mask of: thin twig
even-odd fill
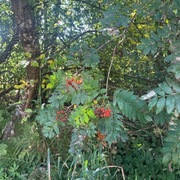
[[[124,35],[122,34],[121,34],[117,36],[110,40],[109,40],[105,43],[100,46],[97,50],[98,51],[104,47],[106,45],[118,38]]]
[[[134,16],[132,18],[130,23],[126,29],[125,28],[121,35],[120,35],[117,37],[122,36],[122,38],[119,42],[114,48],[113,53],[113,57],[112,55],[111,61],[108,72],[106,83],[106,96],[108,94],[108,90],[109,80],[110,74],[112,67],[115,57],[116,53],[116,50],[119,45],[123,45],[122,44],[124,41],[126,37],[126,32],[127,32],[129,27],[130,27],[133,22],[134,24],[134,22],[136,15],[135,13]],[[107,44],[108,43],[110,42],[108,42],[103,45],[103,46]],[[113,38],[112,40],[114,40]]]
[[[115,58],[116,52],[117,47],[123,43],[125,39],[126,35],[125,33],[127,32],[127,28],[126,28],[121,35],[122,37],[122,38],[114,48],[113,51],[113,56],[112,56],[109,68],[106,81],[106,96],[108,93],[109,79],[111,70],[112,68],[113,63]]]

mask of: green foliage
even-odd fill
[[[88,124],[91,118],[95,118],[95,117],[94,113],[92,109],[88,109],[88,107],[84,106],[78,106],[71,114],[69,118],[70,125],[71,123],[73,127],[75,127],[79,128],[81,126],[86,126],[86,124]]]
[[[7,153],[7,145],[3,143],[1,143],[0,146],[0,157],[6,155]]]
[[[97,77],[93,77],[89,72],[82,72],[79,76],[75,76],[70,78],[63,76],[63,77],[49,99],[49,104],[41,110],[39,114],[36,119],[43,127],[43,132],[46,137],[52,138],[60,133],[61,129],[67,124],[71,126],[79,131],[81,135],[90,138],[94,138],[98,130],[99,131],[107,136],[106,139],[109,144],[112,144],[112,142],[117,141],[120,137],[124,142],[127,138],[123,131],[123,124],[119,120],[120,117],[116,108],[112,109],[112,113],[110,118],[99,118],[95,115],[95,111],[98,106],[104,105],[104,102],[108,102],[104,89],[100,89]],[[59,120],[57,115],[61,110],[63,115]],[[76,138],[73,134],[72,135],[72,139]],[[79,85],[78,82],[82,82]],[[66,106],[67,103],[70,106]],[[98,105],[97,103],[101,103]]]
[[[180,85],[168,78],[167,81],[168,82],[164,82],[158,85],[160,86],[158,87],[152,91],[151,91],[146,95],[145,95],[141,98],[145,99],[149,99],[149,103],[148,106],[149,110],[155,109],[156,110],[155,113],[158,114],[166,108],[167,114],[171,114],[172,112],[176,111],[179,113],[180,113],[179,108],[179,106],[180,90],[179,92]]]
[[[83,43],[82,48],[81,48],[83,52],[82,57],[83,55],[83,63],[85,67],[92,67],[92,68],[96,67],[99,63],[99,56],[96,49],[94,48],[89,48],[87,44]]]
[[[113,179],[118,176],[117,175],[117,174],[121,177],[123,176],[119,174],[119,170],[121,167],[116,166],[112,167],[117,170],[116,171],[112,173],[110,172],[111,166],[108,166],[108,163],[106,159],[107,154],[101,150],[101,149],[91,145],[90,143],[86,148],[87,148],[83,153],[79,153],[78,156],[73,157],[71,156],[67,159],[64,161],[59,157],[55,166],[50,166],[51,172],[51,177],[58,179],[69,179],[67,178],[74,179],[101,179],[99,180],[108,179]],[[50,160],[48,161],[53,161],[53,156],[51,155],[48,159]]]
[[[120,165],[124,168],[125,174],[127,179],[131,180],[132,179],[166,179],[166,180],[170,179],[174,180],[179,178],[179,175],[178,170],[173,172],[171,172],[167,169],[165,169],[161,162],[161,149],[159,146],[159,138],[161,137],[155,136],[152,132],[148,132],[146,137],[142,135],[144,134],[138,134],[138,137],[131,138],[128,142],[124,143],[118,143],[117,147],[113,147],[111,152],[110,157],[111,162],[114,162],[114,164],[122,164]],[[154,143],[149,144],[149,141],[151,141]]]
[[[0,171],[0,178],[4,180],[8,180],[19,179],[25,180],[27,178],[26,176],[28,175],[19,173],[19,165],[15,163],[14,163],[10,166],[9,167],[7,171],[5,168],[1,168]]]
[[[39,140],[39,136],[36,130],[36,133],[35,131],[36,125],[24,124],[23,129],[22,127],[18,127],[16,128],[20,128],[18,133],[21,133],[18,136],[2,142],[1,145],[1,152],[4,153],[0,158],[0,167],[2,167],[0,175],[1,178],[1,176],[5,179],[27,179],[28,177],[36,166],[38,167],[42,163],[41,160],[43,156],[41,153],[42,150],[43,152],[42,141],[43,140]],[[40,145],[38,143],[41,141]]]
[[[180,47],[179,34],[179,8],[180,4],[178,0],[167,1],[153,0],[131,1],[127,0],[117,1],[119,0],[63,1],[28,1],[33,8],[32,12],[37,31],[37,39],[40,44],[41,55],[32,61],[30,65],[40,68],[41,81],[39,86],[38,101],[32,100],[32,111],[24,110],[29,115],[26,122],[19,123],[20,128],[15,131],[16,137],[1,143],[0,148],[1,164],[6,166],[0,169],[0,179],[46,178],[46,171],[50,179],[124,179],[124,175],[127,179],[178,179],[179,157],[179,139],[180,125],[179,121],[180,107],[180,87],[179,83],[180,71],[179,51]],[[0,109],[0,130],[2,131],[11,117],[8,111],[11,106],[15,104],[28,88],[28,84],[25,80],[26,69],[28,65],[27,58],[33,58],[33,54],[24,51],[22,45],[17,43],[10,52],[8,48],[8,62],[0,64],[0,99],[8,106]],[[16,29],[13,25],[13,19],[9,1],[2,1],[0,13],[0,43],[1,49],[0,56],[2,57]],[[39,168],[41,161],[45,162],[47,149],[51,149],[51,155],[48,150],[48,167]],[[163,145],[162,155],[159,151]],[[24,125],[30,121],[30,126]],[[167,164],[171,172],[166,169]],[[31,112],[36,111],[37,115]],[[70,155],[69,159],[64,158]]]
[[[9,121],[11,117],[11,115],[8,111],[6,107],[2,104],[1,106],[0,104],[0,137],[2,135],[3,131],[4,128]]]
[[[105,138],[109,145],[113,145],[112,144],[119,141],[120,139],[122,142],[126,142],[128,140],[128,136],[127,136],[123,123],[119,120],[123,118],[122,117],[119,113],[118,109],[114,107],[113,108],[113,114],[110,119],[109,121],[105,121],[104,125],[101,130],[102,132],[106,132],[107,135],[106,138]]]
[[[39,123],[44,125],[43,130],[43,132],[45,137],[53,138],[56,135],[54,134],[59,134],[58,121],[57,121],[55,116],[56,114],[55,110],[53,108],[49,107],[48,109],[46,108],[42,109],[38,117],[37,116],[37,121],[38,119]]]
[[[131,9],[127,6],[123,6],[123,9],[122,6],[119,2],[118,4],[109,6],[107,10],[103,13],[104,17],[101,21],[102,25],[105,27],[118,27],[122,26],[127,27],[129,22],[130,22],[130,18],[123,14],[126,14],[124,13],[130,10]]]
[[[164,140],[164,145],[162,149],[163,154],[163,158],[162,160],[163,164],[167,164],[165,165],[172,163],[174,166],[174,168],[179,167],[180,163],[179,152],[180,154],[180,144],[179,140],[180,124],[179,119],[175,118],[170,122],[169,130],[167,134],[167,136]]]
[[[113,105],[118,107],[121,113],[130,119],[134,121],[137,119],[141,122],[144,123],[146,123],[153,120],[152,119],[146,112],[147,112],[147,103],[146,105],[145,101],[140,100],[138,97],[133,94],[133,92],[130,92],[126,90],[116,90],[114,94],[114,98]]]

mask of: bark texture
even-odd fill
[[[33,13],[33,9],[30,5],[28,0],[11,0],[13,15],[14,13],[14,20],[17,27],[17,30],[20,42],[25,54],[28,54],[27,61],[28,61],[26,69],[26,82],[28,82],[28,86],[24,89],[24,93],[21,98],[22,104],[17,106],[16,111],[12,119],[6,127],[3,132],[2,139],[6,139],[15,134],[14,133],[15,124],[18,120],[22,119],[25,115],[25,110],[26,108],[30,108],[32,103],[31,103],[34,97],[37,93],[37,89],[39,80],[39,74],[40,70],[39,67],[35,67],[31,65],[31,62],[38,59],[36,58],[40,56],[40,48],[36,31],[34,14]]]
[[[14,13],[14,19],[18,29],[19,37],[22,47],[25,53],[29,54],[28,63],[26,71],[27,75],[26,76],[26,80],[29,84],[29,86],[25,88],[24,97],[21,98],[24,102],[24,107],[22,107],[22,110],[26,110],[25,109],[30,107],[31,101],[33,98],[36,92],[38,84],[39,78],[39,68],[37,67],[33,67],[31,64],[32,61],[36,60],[36,59],[40,54],[39,42],[38,42],[35,24],[35,20],[33,12],[33,8],[30,5],[28,0],[11,0],[13,13]]]

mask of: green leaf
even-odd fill
[[[175,75],[175,77],[177,80],[180,79],[180,63],[176,63],[176,64],[171,65],[168,69],[169,72],[173,72]]]
[[[165,92],[160,88],[158,87],[153,90],[157,93],[157,94],[161,96],[165,96]]]
[[[180,47],[180,40],[176,40],[178,41],[172,43],[172,45],[170,45],[169,50],[174,53],[179,53]]]
[[[30,108],[24,110],[26,111],[24,112],[28,113],[32,113],[33,112],[32,109],[28,109]]]
[[[166,102],[166,109],[168,114],[172,113],[172,111],[173,111],[175,107],[175,103],[174,96],[170,95],[168,97],[167,95]]]
[[[73,93],[71,94],[73,94],[71,102],[71,104],[74,104],[79,105],[81,102],[81,93],[76,93],[73,88]]]
[[[31,61],[31,66],[35,67],[39,67],[39,63],[36,61]]]
[[[168,164],[171,160],[171,153],[167,153],[163,156],[162,163],[164,164]]]
[[[165,63],[166,62],[170,62],[174,60],[176,56],[174,55],[176,54],[172,54],[164,58]]]
[[[48,83],[46,87],[48,89],[53,89],[54,85],[55,84],[49,83]]]
[[[56,134],[59,134],[59,126],[58,128],[57,124],[54,125],[54,130]]]
[[[142,122],[144,123],[148,122],[146,121],[151,119],[147,117],[147,119],[144,117],[147,115],[145,110],[147,107],[147,103],[146,105],[145,101],[140,100],[137,96],[132,93],[134,92],[130,92],[126,90],[119,90],[121,91],[116,91],[114,95],[114,101],[117,103],[115,103],[113,102],[114,105],[117,104],[121,113],[130,119],[135,120],[137,119]]]
[[[120,99],[117,103],[120,110],[122,111],[125,105]]]
[[[165,105],[165,97],[163,97],[159,99],[156,105],[156,114],[158,114],[164,109]]]
[[[151,46],[151,54],[154,55],[156,54],[158,49],[156,45],[152,45],[154,46]]]
[[[177,164],[179,159],[179,154],[177,152],[173,152],[172,155],[172,160],[173,164]]]
[[[154,114],[154,117],[153,118],[156,125],[160,125],[158,124],[163,125],[168,122],[169,122],[170,118],[170,116],[165,112],[167,111],[163,110],[158,114]]]
[[[87,114],[85,113],[84,112],[84,116],[83,119],[84,117],[84,122],[87,123],[89,122],[89,118]]]
[[[24,53],[25,57],[30,58],[31,58],[32,54],[28,52],[26,52]]]
[[[6,144],[2,143],[0,145],[0,157],[6,155],[7,153],[7,148],[8,146]]]
[[[45,54],[41,54],[39,57],[40,61],[41,60],[45,58]]]
[[[145,118],[147,122],[152,122],[153,121],[152,118],[153,117],[151,117],[147,115],[146,114]]]
[[[149,110],[152,110],[154,106],[155,107],[156,106],[158,99],[159,98],[155,97],[151,99],[148,105]]]
[[[87,99],[87,95],[84,93],[80,93],[80,103],[83,104],[85,103]]]
[[[180,97],[179,100],[176,101],[176,110],[179,114],[180,112]]]
[[[160,84],[159,83],[159,87],[168,94],[172,94],[172,90],[170,86],[165,82],[164,82]]]
[[[88,109],[87,111],[87,115],[91,118],[94,118],[95,117],[94,112],[92,109]]]
[[[175,92],[180,93],[180,84],[176,83],[176,82],[169,78],[166,78],[166,80],[170,87],[172,87],[174,91],[177,91]]]
[[[125,16],[121,14],[122,15],[118,15],[121,17],[119,17],[117,22],[117,26],[121,26],[128,27],[128,24],[130,20],[130,18]]]
[[[45,126],[49,127],[47,126],[52,127],[53,127],[54,123],[55,122],[49,121],[45,123]]]
[[[143,53],[145,55],[149,54],[149,53],[151,49],[151,48],[152,47],[148,46],[144,48]]]

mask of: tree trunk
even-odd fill
[[[14,19],[18,29],[20,42],[25,53],[28,57],[27,62],[28,60],[28,63],[26,71],[27,75],[26,76],[26,80],[29,84],[29,86],[25,89],[24,96],[22,99],[24,102],[23,106],[25,106],[21,109],[25,110],[25,109],[30,107],[31,103],[31,101],[33,98],[36,92],[38,84],[39,78],[39,67],[33,67],[31,63],[31,62],[36,60],[40,53],[39,43],[37,38],[35,26],[35,21],[32,7],[30,5],[28,0],[11,0],[13,13],[14,13]]]
[[[14,130],[15,122],[25,116],[25,109],[30,108],[31,108],[32,101],[34,97],[37,93],[37,89],[39,81],[39,75],[40,71],[39,67],[36,67],[32,66],[31,62],[34,61],[39,61],[37,60],[40,55],[40,48],[35,26],[35,20],[33,12],[33,8],[30,5],[28,0],[11,0],[12,8],[12,10],[14,14],[14,18],[15,24],[16,24],[20,42],[24,51],[25,55],[27,59],[26,76],[26,81],[28,84],[24,90],[24,93],[21,98],[22,104],[17,107],[16,112],[12,120],[7,126],[4,130],[2,139],[6,139],[11,135]]]

